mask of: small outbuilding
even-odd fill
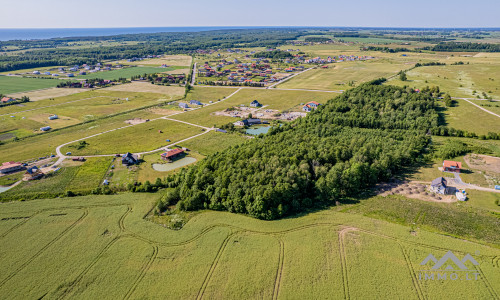
[[[253,100],[250,104],[251,107],[260,107],[263,105],[261,104],[256,100]]]
[[[452,161],[446,160],[444,160],[443,163],[443,171],[447,172],[460,173],[462,166],[461,162]]]
[[[128,165],[133,165],[138,163],[138,156],[129,152],[128,152],[122,156],[122,164],[125,165],[130,166]]]

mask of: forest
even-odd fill
[[[278,60],[279,59],[293,58],[293,56],[291,53],[284,51],[278,50],[275,50],[271,51],[266,51],[258,52],[253,55],[253,57],[258,58],[266,58]]]
[[[168,186],[173,189],[160,200],[157,210],[162,211],[175,203],[178,209],[185,210],[211,209],[246,214],[256,218],[269,220],[300,212],[312,207],[322,205],[334,205],[347,197],[356,196],[378,182],[388,180],[402,168],[418,161],[429,142],[428,129],[438,124],[438,116],[435,109],[435,101],[430,92],[417,93],[408,88],[381,85],[382,79],[363,84],[333,99],[306,117],[273,129],[267,134],[210,156],[195,165],[167,178]]]
[[[91,64],[104,60],[114,60],[151,55],[174,54],[184,54],[193,52],[199,49],[224,49],[238,47],[277,47],[304,34],[304,30],[294,29],[253,29],[249,30],[221,30],[201,32],[134,34],[103,37],[70,38],[35,41],[16,41],[0,42],[0,49],[9,46],[14,46],[20,49],[47,48],[52,49],[34,49],[14,55],[8,55],[0,56],[0,72],[31,68],[50,66],[82,64],[84,63]],[[132,41],[139,43],[131,45],[125,45],[87,48],[58,48],[77,41],[104,41],[102,40],[118,42]]]

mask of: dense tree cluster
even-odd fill
[[[305,37],[305,42],[309,42],[318,43],[328,42],[332,40],[331,39],[326,37]]]
[[[278,60],[278,59],[282,59],[293,58],[293,55],[290,53],[286,51],[278,50],[274,50],[270,51],[264,51],[255,53],[253,56],[257,58],[268,58]]]
[[[411,89],[376,85],[372,82],[364,84],[333,99],[306,117],[280,127],[273,128],[268,134],[210,156],[193,167],[185,169],[167,180],[168,186],[175,189],[158,203],[159,210],[176,203],[179,209],[192,210],[206,208],[248,214],[259,219],[273,219],[301,211],[317,204],[334,203],[344,197],[356,195],[377,182],[388,179],[403,166],[414,163],[428,143],[427,129],[437,124],[437,115],[434,109],[434,100],[429,93],[415,93]]]
[[[447,42],[445,43],[441,43],[429,48],[433,51],[459,52],[500,52],[500,44],[484,43],[460,42]]]

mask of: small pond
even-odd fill
[[[262,127],[250,128],[246,130],[246,133],[252,135],[258,135],[262,133],[263,134],[267,134],[271,127],[272,126],[264,126]]]
[[[157,171],[164,172],[170,171],[190,164],[196,162],[196,159],[192,157],[186,157],[175,161],[171,163],[158,164],[154,164],[152,165],[153,169]]]

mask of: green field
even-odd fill
[[[184,142],[179,144],[181,146],[197,152],[205,156],[207,156],[216,152],[219,152],[231,146],[237,145],[249,140],[241,135],[233,134],[228,134],[213,132],[211,132],[204,135]]]
[[[93,79],[97,78],[107,80],[112,80],[121,78],[125,78],[129,79],[133,76],[148,74],[159,73],[166,72],[178,69],[182,69],[186,67],[173,66],[168,68],[148,67],[133,67],[120,69],[116,70],[96,72],[97,73],[91,73],[84,75],[76,75],[76,78],[81,79]]]
[[[9,76],[0,76],[0,94],[9,94],[23,92],[31,91],[41,89],[49,88],[57,86],[61,81],[54,79],[46,79],[28,78]]]
[[[478,135],[486,134],[489,132],[500,132],[500,118],[490,114],[469,103],[464,100],[456,100],[457,104],[453,107],[446,108],[443,112],[445,121],[447,126],[454,128],[476,133]],[[490,107],[483,107],[488,110]]]
[[[180,230],[167,229],[144,218],[156,200],[158,195],[142,194],[125,194],[113,196],[92,196],[2,204],[0,225],[1,257],[0,294],[8,295],[8,299],[45,298],[123,298],[144,299],[155,298],[170,299],[215,298],[252,299],[256,298],[295,299],[398,298],[402,299],[447,298],[452,294],[454,299],[497,299],[500,292],[500,283],[497,279],[499,249],[419,229],[416,234],[410,234],[409,227],[350,213],[327,210],[275,221],[262,221],[230,213],[210,211],[198,213]],[[460,259],[468,252],[479,262],[480,272],[478,280],[467,281],[419,280],[418,275],[427,266],[420,266],[420,262],[430,253],[440,258],[448,250],[452,250]]]
[[[348,83],[353,81],[356,86],[361,83],[382,77],[388,77],[397,73],[403,69],[407,69],[408,66],[400,62],[383,59],[384,60],[363,61],[345,62],[341,62],[334,64],[329,64],[329,69],[322,69],[320,68],[308,71],[295,77],[290,80],[278,85],[277,88],[325,90],[345,90],[351,88]]]
[[[176,142],[196,134],[202,133],[201,128],[178,122],[161,119],[155,120],[134,126],[107,133],[84,140],[89,144],[81,149],[77,149],[78,142],[63,147],[62,152],[70,152],[74,155],[89,155],[110,154],[132,152],[137,152],[150,151]],[[167,138],[172,142],[166,142]],[[160,129],[163,133],[159,133]]]

